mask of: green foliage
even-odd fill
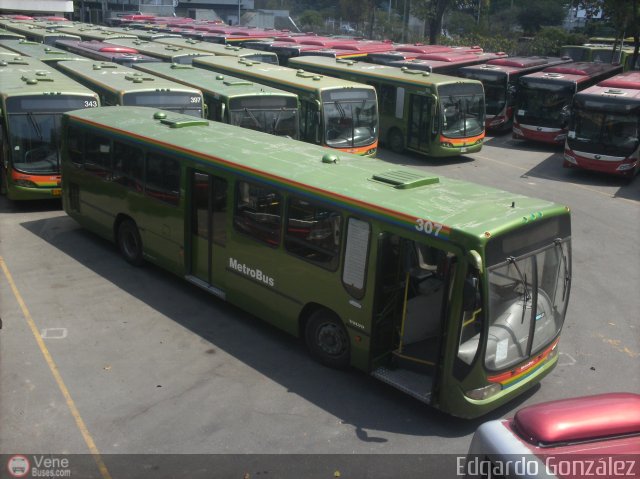
[[[300,29],[312,31],[317,30],[323,27],[324,23],[324,19],[322,15],[318,12],[314,10],[306,10],[299,16],[298,20]]]
[[[518,21],[524,32],[529,34],[534,33],[540,30],[542,26],[550,26],[561,25],[566,13],[566,10],[562,3],[555,0],[538,0],[530,3],[527,7],[521,9],[517,15]]]

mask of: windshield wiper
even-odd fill
[[[554,241],[556,247],[560,249],[560,254],[564,267],[563,290],[562,296],[562,300],[564,303],[570,280],[571,278],[568,265],[567,259],[562,246],[562,240],[559,238]]]
[[[255,125],[259,128],[261,128],[261,125],[257,119],[249,109],[245,107],[244,110],[250,118],[254,121]]]
[[[27,116],[27,117],[34,130],[38,136],[40,141],[44,141],[41,129],[34,117],[33,113],[28,111]]]
[[[529,301],[531,299],[531,295],[527,286],[527,280],[526,275],[523,275],[518,265],[515,257],[508,257],[507,260],[509,263],[513,264],[519,276],[523,286],[524,294],[524,301],[522,313],[521,324],[524,322],[526,311],[526,305]]]
[[[272,134],[275,134],[276,132],[276,128],[278,125],[282,111],[282,110],[283,109],[279,110],[272,123]]]

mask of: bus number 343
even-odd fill
[[[438,223],[435,223],[431,221],[418,218],[416,219],[416,223],[415,227],[417,231],[427,234],[431,235],[438,236],[441,230],[443,225]]]
[[[84,101],[84,107],[87,108],[94,108],[98,107],[98,102],[95,100],[92,100],[88,101]]]

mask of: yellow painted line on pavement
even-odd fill
[[[61,392],[81,434],[97,465],[103,479],[111,479],[111,476],[73,400],[51,355],[47,348],[27,307],[2,256],[0,256],[0,265],[30,329]]]

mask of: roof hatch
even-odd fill
[[[409,189],[434,184],[439,182],[439,178],[432,176],[425,176],[417,172],[398,170],[393,170],[382,173],[373,175],[372,179],[392,186],[397,189]]]

